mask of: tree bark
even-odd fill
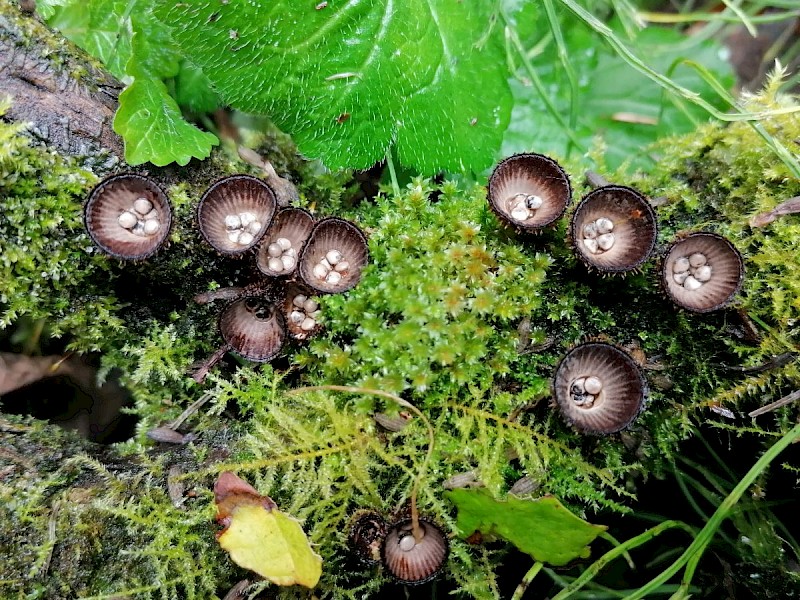
[[[51,31],[32,14],[25,12],[8,0],[0,0],[0,97],[11,96],[11,107],[4,118],[16,121],[30,123],[29,133],[64,154],[81,157],[91,157],[101,171],[110,169],[124,158],[122,139],[111,128],[122,84],[103,70],[96,61],[63,37]]]

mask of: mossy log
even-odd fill
[[[790,406],[751,422],[747,411],[800,387],[800,370],[794,358],[760,369],[800,345],[800,223],[787,214],[764,227],[751,227],[751,219],[800,194],[799,180],[747,123],[706,125],[657,149],[662,159],[646,174],[595,168],[611,182],[634,186],[650,198],[658,197],[659,251],[685,231],[710,230],[728,237],[745,256],[748,272],[743,292],[730,309],[709,315],[691,315],[672,306],[661,293],[657,261],[626,278],[600,278],[586,271],[572,253],[564,223],[534,240],[504,229],[487,208],[483,186],[414,179],[401,194],[358,205],[352,198],[348,175],[326,174],[299,158],[286,138],[274,132],[255,138],[257,150],[299,185],[298,205],[353,218],[370,234],[371,264],[359,286],[345,295],[321,298],[326,330],[306,346],[289,348],[270,366],[252,366],[228,357],[201,386],[186,375],[190,365],[218,348],[217,306],[196,306],[191,297],[222,286],[247,284],[255,274],[251,263],[222,258],[204,243],[195,226],[195,208],[204,189],[221,174],[254,169],[238,159],[235,147],[221,147],[209,160],[179,168],[145,168],[167,189],[176,213],[169,246],[147,262],[125,264],[97,254],[83,228],[80,205],[101,174],[124,169],[119,142],[109,128],[116,86],[94,63],[5,0],[0,0],[1,78],[14,97],[0,125],[0,189],[4,211],[0,224],[0,326],[10,329],[22,319],[42,321],[67,350],[98,353],[102,377],[116,369],[132,395],[138,430],[130,441],[103,448],[35,420],[6,416],[0,423],[0,555],[0,596],[12,598],[213,598],[247,574],[233,565],[214,540],[212,482],[221,469],[235,469],[288,513],[301,518],[325,562],[317,595],[339,599],[375,595],[388,580],[382,573],[354,566],[346,553],[345,530],[352,510],[369,507],[389,514],[406,503],[419,472],[418,506],[443,524],[454,538],[446,575],[452,589],[481,600],[500,596],[496,574],[505,554],[458,539],[451,506],[443,499],[442,483],[470,471],[499,499],[521,475],[535,480],[537,493],[558,495],[575,512],[632,510],[642,475],[663,475],[697,425],[704,424],[742,436],[775,436],[794,422]],[[582,437],[564,423],[546,403],[554,367],[571,346],[590,337],[624,346],[639,358],[651,386],[650,403],[628,431],[607,437]],[[370,394],[292,393],[292,388],[318,384],[348,384],[401,395],[418,406],[435,427],[429,463],[429,431],[421,419],[397,414],[397,407]],[[146,432],[173,422],[196,402],[202,404],[186,427],[197,439],[181,446],[151,440]],[[47,112],[62,89],[76,99],[70,110],[89,113],[79,135]],[[763,129],[789,148],[800,138],[800,121],[785,113],[764,120]],[[753,111],[787,107],[775,85],[750,101]],[[395,435],[377,427],[371,413],[387,413],[410,423]],[[564,162],[579,195],[587,191],[576,162]],[[305,592],[272,589],[280,597],[304,597]],[[764,536],[780,551],[778,535]]]

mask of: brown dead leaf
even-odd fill
[[[0,353],[0,395],[6,394],[46,378],[58,375],[69,375],[71,370],[70,365],[63,356],[28,356],[11,353]]]
[[[774,221],[781,216],[791,214],[800,213],[800,196],[791,198],[780,204],[772,210],[758,214],[751,218],[750,223],[751,227],[758,228],[762,227]]]

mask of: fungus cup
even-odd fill
[[[360,510],[352,516],[348,537],[348,544],[351,551],[360,562],[371,566],[381,562],[381,551],[388,528],[388,524],[380,514],[371,510]]]
[[[116,258],[128,260],[140,260],[153,255],[165,242],[169,234],[172,221],[172,210],[165,192],[151,179],[141,175],[127,173],[112,176],[104,180],[92,190],[84,207],[84,220],[87,231],[95,244],[105,253]]]
[[[302,341],[319,332],[321,328],[320,321],[322,313],[318,302],[298,285],[288,284],[286,291],[286,296],[281,306],[289,335],[295,340]]]
[[[572,189],[568,175],[556,161],[541,154],[530,153],[514,155],[503,160],[497,165],[489,178],[487,196],[490,207],[502,222],[521,230],[535,232],[551,225],[562,216],[571,199]]]
[[[212,367],[222,359],[227,352],[232,351],[248,360],[256,362],[269,362],[280,352],[287,335],[284,318],[273,302],[262,296],[245,296],[233,301],[226,306],[220,314],[217,326],[225,342],[209,358],[193,366],[191,373],[194,380],[201,384]]]
[[[620,273],[636,269],[646,262],[654,250],[657,234],[657,227],[655,214],[646,198],[632,188],[615,185],[608,185],[593,190],[584,197],[574,212],[570,227],[570,235],[574,251],[583,263],[604,273]]]
[[[277,201],[273,190],[263,181],[252,176],[239,174],[223,178],[212,184],[202,197],[197,209],[198,222],[201,233],[208,243],[221,253],[230,256],[239,256],[257,244],[269,226],[277,208]]]
[[[284,208],[279,211],[265,234],[256,257],[257,268],[263,273],[269,276],[288,276],[295,272],[300,253],[314,226],[315,221],[313,216],[306,210],[298,208]]]
[[[668,249],[663,258],[661,272],[661,282],[667,294],[674,303],[687,310],[699,313],[711,312],[727,305],[739,291],[743,283],[745,270],[742,256],[729,240],[719,235],[707,232],[694,233],[674,242]]]
[[[630,425],[642,409],[647,390],[645,379],[636,363],[630,355],[610,344],[599,342],[589,342],[573,348],[559,363],[553,381],[553,397],[565,421],[582,433],[603,435],[617,432]]]
[[[397,582],[409,585],[418,585],[434,579],[442,570],[447,559],[449,551],[449,543],[443,531],[429,519],[419,518],[420,536],[416,539],[411,518],[404,518],[391,525],[386,535],[382,550],[383,563]]]
[[[362,231],[354,224],[346,220],[334,217],[327,217],[317,223],[301,253],[298,269],[298,275],[304,284],[315,291],[328,294],[344,292],[356,286],[369,259],[367,240]]]
[[[286,337],[286,329],[281,312],[272,304],[260,297],[251,296],[234,301],[220,313],[219,330],[224,340],[231,350],[249,360],[256,362],[267,362],[276,356],[282,347]]]

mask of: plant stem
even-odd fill
[[[680,528],[694,535],[694,530],[683,522],[668,520],[628,540],[604,554],[593,563],[578,577],[556,595],[551,600],[565,600],[591,580],[609,563],[629,550],[642,544],[670,529]]]
[[[503,17],[505,24],[506,37],[511,43],[519,55],[528,76],[531,82],[544,103],[547,110],[575,147],[583,153],[586,149],[574,132],[564,120],[563,116],[558,111],[547,93],[522,44],[517,33],[516,28],[504,12]]]
[[[625,600],[635,600],[646,597],[678,572],[683,566],[687,564],[686,572],[681,583],[681,593],[686,594],[695,568],[700,558],[721,524],[729,515],[741,497],[776,457],[788,446],[800,436],[800,425],[799,423],[763,454],[720,505],[697,536],[694,541],[673,564],[631,595],[627,596]]]
[[[396,197],[400,197],[401,193],[391,153],[391,148],[389,148],[386,153],[386,162],[389,172],[391,180],[393,191]]]
[[[574,131],[577,126],[578,103],[579,91],[578,79],[571,62],[568,50],[556,12],[553,0],[545,0],[543,2],[551,31],[555,41],[559,60],[569,83],[570,89],[570,98],[569,125],[570,131]],[[571,143],[567,148],[566,154],[569,155]]]
[[[757,113],[739,111],[732,113],[725,113],[717,109],[698,94],[678,84],[673,80],[656,71],[637,56],[620,39],[613,30],[588,11],[575,0],[561,0],[562,3],[582,21],[601,36],[611,47],[618,56],[631,67],[667,90],[701,107],[717,119],[724,121],[751,121],[774,115],[789,114],[800,111],[800,107],[790,107],[761,111]]]
[[[543,567],[543,563],[540,561],[536,561],[524,576],[516,588],[512,597],[512,600],[521,600],[525,592],[532,581]]]
[[[700,12],[686,13],[668,13],[643,11],[638,13],[638,16],[645,21],[651,23],[669,24],[680,23],[693,23],[701,21],[719,21],[729,23],[741,23],[741,19],[738,16],[721,13],[704,13]],[[755,24],[780,22],[800,16],[800,11],[796,10],[789,10],[791,11],[771,13],[762,15],[748,16],[749,22]]]

